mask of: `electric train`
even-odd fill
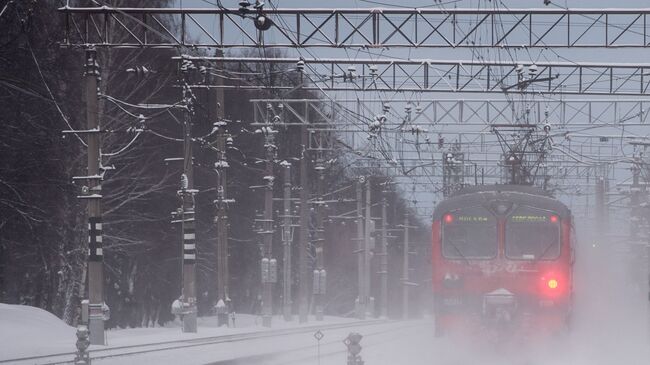
[[[432,252],[435,325],[437,336],[456,330],[474,332],[482,328],[515,334],[525,330],[555,332],[568,328],[571,318],[573,290],[572,269],[575,258],[574,249],[574,231],[571,213],[567,206],[540,189],[529,186],[502,185],[467,187],[438,204],[433,215],[433,248]]]

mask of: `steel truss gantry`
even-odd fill
[[[255,123],[276,115],[285,127],[309,125],[310,134],[309,148],[313,150],[351,148],[363,150],[362,144],[370,143],[366,137],[375,133],[384,137],[384,147],[390,150],[389,155],[350,153],[343,163],[348,171],[356,171],[359,175],[375,170],[394,177],[435,179],[444,175],[441,155],[448,147],[446,141],[442,147],[437,140],[442,135],[450,135],[461,148],[466,157],[466,163],[462,165],[463,173],[471,180],[494,182],[502,178],[502,151],[494,136],[489,129],[474,134],[455,131],[447,134],[442,128],[446,126],[460,127],[468,124],[489,126],[487,120],[491,122],[510,120],[506,114],[499,119],[486,119],[486,114],[476,115],[477,109],[499,106],[504,114],[510,104],[507,100],[420,100],[419,105],[424,106],[418,113],[422,120],[412,116],[405,125],[398,120],[384,125],[386,132],[370,131],[367,124],[359,121],[359,111],[370,116],[382,102],[375,99],[343,100],[291,99],[287,100],[271,99],[253,99],[253,104]],[[584,137],[596,137],[596,142],[585,143],[581,134],[573,132],[592,127],[596,123],[618,125],[618,122],[604,121],[616,115],[626,118],[643,108],[641,100],[625,100],[615,103],[604,100],[568,100],[545,106],[551,111],[546,117],[554,118],[559,108],[571,109],[575,113],[562,120],[563,125],[554,124],[560,130],[556,135],[558,153],[546,159],[540,174],[564,181],[589,182],[604,168],[613,170],[614,165],[591,158],[583,161],[566,155],[567,151],[580,156],[597,156],[604,161],[615,160],[619,146],[619,138],[638,138],[634,135],[614,138],[585,135]],[[458,108],[471,107],[475,115],[468,115],[467,119],[448,117],[448,112],[432,119],[432,108],[436,108],[436,102]],[[419,142],[407,141],[413,135],[411,127],[416,124],[424,128]],[[635,116],[627,120],[636,126],[645,125],[645,117],[638,121]],[[586,111],[581,119],[578,115],[580,110],[592,110],[592,114]],[[573,145],[565,136],[577,139],[577,145]],[[393,105],[408,102],[392,100]],[[400,108],[395,108],[395,114],[403,113]],[[539,123],[536,119],[531,121],[532,125]],[[534,103],[528,107],[536,108]],[[428,134],[432,139],[425,139]]]
[[[305,62],[302,89],[326,91],[345,91],[416,92],[421,93],[425,92],[541,94],[607,95],[650,96],[650,64],[566,62],[541,62],[534,64],[530,62],[459,60],[454,61],[422,59],[399,60],[395,59],[319,59],[240,57],[177,56],[172,58],[178,61],[185,60],[210,66],[217,63],[223,65],[222,72],[232,71],[233,82],[226,86],[205,84],[190,85],[195,88],[225,88],[294,90],[296,86],[280,83],[272,83],[259,77],[261,69],[276,74],[283,70],[299,72],[296,66],[299,61]],[[513,87],[525,83],[526,87]]]
[[[442,163],[437,161],[430,163],[425,163],[421,160],[408,160],[404,161],[404,167],[400,166],[390,166],[381,161],[359,158],[352,163],[349,168],[353,170],[357,169],[359,171],[376,169],[391,177],[421,178],[425,177],[430,178],[442,178],[444,175]],[[557,160],[548,162],[544,172],[548,175],[553,176],[555,180],[569,180],[575,182],[593,182],[602,168],[599,164],[590,166],[563,160]],[[463,166],[463,172],[467,180],[473,185],[474,175],[480,184],[482,178],[491,183],[503,177],[502,167],[499,165],[501,161],[495,159],[488,161],[479,161],[478,163],[470,162]],[[404,174],[404,168],[410,173]],[[609,170],[614,170],[610,166]]]
[[[595,124],[637,126],[650,125],[650,100],[630,99],[607,100],[603,99],[538,99],[517,103],[504,99],[422,99],[418,100],[406,99],[387,100],[375,99],[340,99],[332,100],[310,99],[252,99],[255,112],[255,123],[261,123],[268,104],[272,106],[282,104],[282,116],[290,116],[300,123],[312,123],[316,127],[331,127],[338,124],[335,118],[352,118],[352,111],[358,111],[370,119],[385,105],[391,106],[391,111],[389,117],[394,125],[401,124],[406,113],[405,108],[410,107],[410,123],[422,126],[487,126],[525,118],[521,114],[525,113],[529,123],[539,125],[549,122],[555,128],[583,127]],[[520,110],[522,103],[528,111]],[[312,120],[307,119],[308,113],[312,115]]]
[[[479,47],[525,48],[538,47],[633,47],[642,48],[650,46],[650,25],[648,19],[650,8],[630,9],[449,9],[444,8],[402,9],[389,8],[343,9],[306,8],[302,9],[274,9],[267,6],[262,12],[273,21],[273,25],[262,38],[250,17],[256,13],[248,12],[248,18],[243,19],[238,9],[204,8],[174,8],[98,7],[73,7],[65,6],[58,9],[64,14],[66,34],[63,46],[80,46],[91,44],[100,47],[260,47],[368,47],[474,48]],[[181,29],[176,33],[164,25],[163,18],[171,19]],[[112,35],[115,28],[115,34],[129,34],[130,37],[118,39]],[[264,39],[276,40],[267,43]]]

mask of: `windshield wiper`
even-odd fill
[[[447,243],[451,245],[465,262],[469,264],[469,260],[463,255],[461,251],[453,242],[449,241]]]
[[[536,262],[542,259],[550,249],[552,247],[556,245],[556,243],[555,242],[551,242],[550,244],[546,246],[542,253],[538,258],[534,259],[534,262]]]

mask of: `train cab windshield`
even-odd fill
[[[536,208],[525,206],[520,206],[509,216],[506,223],[505,250],[506,257],[510,259],[525,260],[549,260],[556,259],[560,254],[560,225],[558,216],[552,212]]]
[[[442,252],[444,257],[450,259],[490,259],[496,257],[498,249],[497,232],[497,224],[496,219],[490,211],[481,206],[474,206],[456,210],[446,213],[443,217],[442,240]]]

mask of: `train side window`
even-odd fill
[[[529,260],[552,260],[558,258],[560,254],[560,225],[559,218],[555,213],[542,209],[526,206],[520,206],[509,216],[506,224],[505,247],[505,251],[506,257],[510,259]]]
[[[443,215],[442,220],[442,253],[445,258],[450,259],[490,259],[496,257],[498,249],[497,238],[497,221],[490,211],[481,206],[473,206],[451,211]]]

